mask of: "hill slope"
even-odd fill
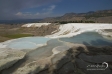
[[[94,11],[96,12],[92,11],[85,13],[67,13],[62,16],[58,17],[52,17],[46,18],[40,21],[41,22],[54,22],[67,21],[84,21],[82,22],[89,21],[93,21],[99,23],[112,23],[112,10],[102,10],[98,11]]]

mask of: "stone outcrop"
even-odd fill
[[[55,48],[54,47],[53,54],[56,50],[56,53],[51,55],[51,56],[43,58],[38,58],[38,60],[31,60],[30,58],[29,62],[27,59],[26,63],[25,61],[22,66],[15,70],[14,70],[12,74],[22,74],[20,73],[25,74],[112,74],[112,48],[111,46],[95,47],[91,46],[87,46],[80,44],[72,44],[68,43],[67,45],[68,45],[66,50],[62,50],[66,47],[62,46],[59,46]],[[104,69],[103,70],[90,70],[88,69],[92,69],[90,66],[93,65],[91,66],[103,65],[103,63],[105,64],[103,68],[100,67],[101,68],[100,69]],[[99,67],[93,67],[93,68],[94,69],[99,69],[100,68]],[[15,58],[18,54],[19,56],[19,52],[14,56]],[[109,64],[108,65],[107,69],[105,63]],[[59,51],[58,50],[58,49],[63,49]],[[12,65],[11,63],[10,67]],[[22,55],[22,52],[21,53]]]
[[[8,68],[14,64],[21,59],[23,59],[25,55],[25,52],[17,50],[7,49],[0,49],[0,71],[4,69]]]

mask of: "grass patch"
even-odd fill
[[[6,35],[3,37],[11,38],[11,39],[24,37],[32,36],[34,35],[28,34],[12,34],[10,35]]]
[[[11,38],[3,37],[0,36],[0,42],[3,42],[10,39]]]

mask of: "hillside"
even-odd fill
[[[88,21],[92,21],[98,23],[112,23],[112,10],[102,10],[98,11],[94,11],[96,12],[92,11],[85,13],[67,13],[62,16],[58,17],[52,17],[46,18],[40,21],[41,22],[56,22],[69,21],[79,22],[80,21],[84,22]]]

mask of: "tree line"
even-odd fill
[[[53,23],[57,23],[64,24],[71,23],[96,23],[93,21],[85,21],[79,20],[81,21],[57,21]]]

